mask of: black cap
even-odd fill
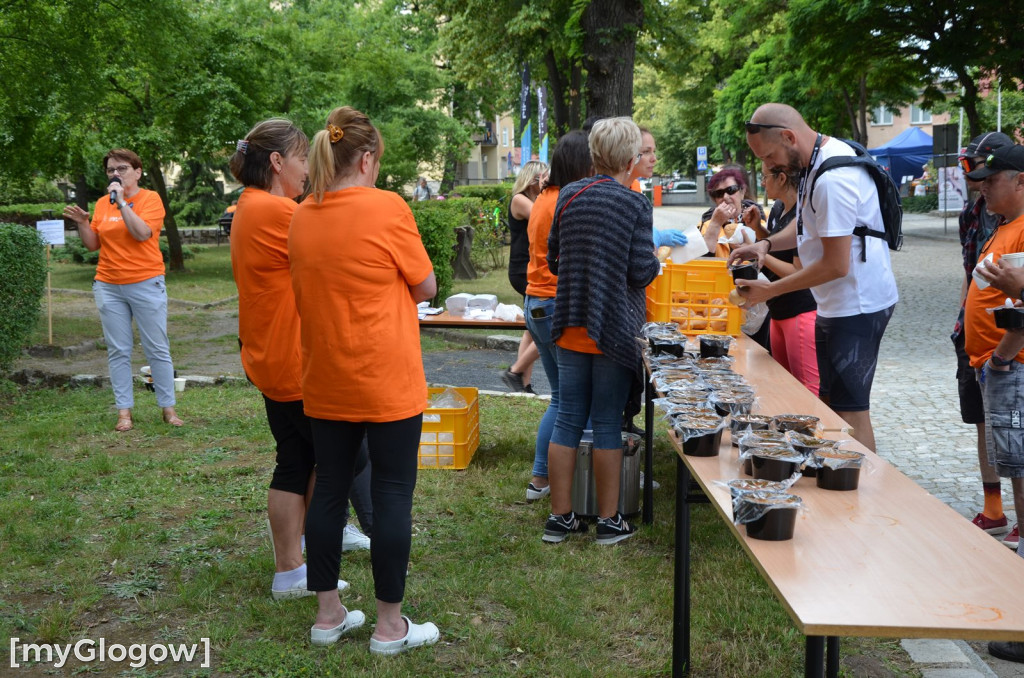
[[[1001,171],[1024,171],[1024,146],[1018,145],[1010,145],[998,148],[988,155],[984,166],[966,174],[967,178],[973,181],[980,181]]]
[[[1001,147],[1014,145],[1014,141],[1007,135],[1000,132],[989,132],[978,136],[971,140],[964,153],[964,157],[984,157],[990,154],[994,150]]]

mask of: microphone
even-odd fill
[[[113,190],[110,194],[110,204],[114,205],[118,203],[118,190]],[[120,177],[115,176],[110,179],[111,184],[115,182],[120,185],[122,183]]]

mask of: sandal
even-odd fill
[[[183,420],[176,415],[173,411],[169,413],[165,411],[163,414],[163,421],[167,424],[176,427],[182,427],[184,424]]]
[[[133,429],[133,420],[131,414],[129,413],[125,415],[119,414],[117,420],[115,427],[115,432],[127,432]]]

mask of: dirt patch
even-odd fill
[[[237,300],[201,305],[171,299],[168,310],[168,333],[170,337],[172,358],[179,375],[245,377],[239,358],[238,339]],[[85,323],[84,328],[80,325],[63,337],[55,331],[54,346],[36,346],[29,349],[13,365],[11,372],[15,380],[49,384],[74,375],[94,375],[104,378],[108,376],[107,358],[98,314],[91,294],[71,291],[55,295],[54,315],[56,326],[64,319],[73,319],[78,323]],[[148,362],[136,335],[136,342],[132,360],[134,374]]]

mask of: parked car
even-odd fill
[[[668,183],[666,190],[673,192],[685,192],[696,193],[696,183],[694,180],[686,179],[679,179],[677,180],[673,180]]]

